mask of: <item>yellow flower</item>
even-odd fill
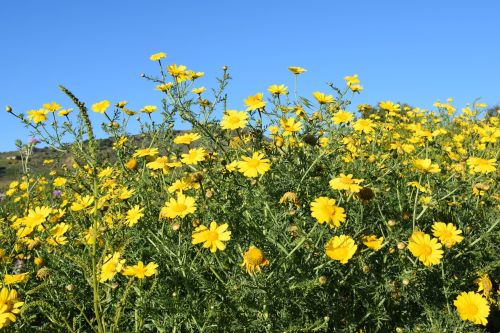
[[[332,179],[329,183],[330,187],[335,190],[344,190],[349,191],[353,193],[358,193],[361,189],[362,188],[359,184],[365,179],[352,179],[353,175],[351,174],[350,174],[346,176],[345,174],[341,173],[339,177]]]
[[[139,261],[137,265],[131,266],[126,266],[123,270],[122,274],[126,276],[132,276],[136,277],[140,279],[144,279],[145,277],[149,277],[153,275],[157,274],[157,269],[158,265],[156,263],[152,262],[148,263],[145,267],[142,261]]]
[[[135,206],[127,211],[126,218],[126,223],[127,223],[129,227],[131,227],[138,223],[139,219],[144,216],[143,212],[145,208],[141,208],[139,205],[135,205]]]
[[[229,172],[233,172],[237,170],[239,161],[234,161],[230,163],[225,166],[225,167]]]
[[[268,91],[272,94],[275,95],[279,95],[288,94],[288,88],[283,84],[281,85],[272,85],[268,87]]]
[[[295,66],[292,66],[288,67],[288,71],[289,69],[293,74],[298,75],[307,71],[306,69],[299,67]]]
[[[176,78],[182,78],[185,76],[185,72],[187,68],[186,66],[182,65],[177,66],[176,64],[172,64],[167,67],[167,70],[170,75]]]
[[[351,121],[354,117],[352,113],[341,110],[340,110],[332,117],[333,123],[339,125],[337,124],[347,123]]]
[[[261,271],[261,267],[269,265],[269,261],[264,256],[263,252],[258,248],[254,246],[250,246],[248,250],[243,254],[243,262],[241,266],[245,266],[247,272],[251,275],[255,275],[256,269],[259,273]]]
[[[173,87],[173,83],[171,82],[166,82],[168,83],[158,85],[154,88],[159,91],[165,92],[169,90]]]
[[[182,158],[181,161],[186,164],[191,165],[197,165],[199,161],[200,162],[204,161],[205,160],[206,152],[204,148],[193,148],[195,149],[190,149],[187,154],[182,154]]]
[[[169,165],[170,163],[167,156],[166,158],[165,156],[163,157],[159,157],[152,161],[146,164],[146,167],[153,170],[162,170],[163,174],[167,174],[170,168]]]
[[[257,93],[257,94],[253,96],[249,96],[248,98],[244,100],[244,102],[247,107],[246,111],[248,111],[260,109],[265,107],[266,103],[263,99],[263,93]]]
[[[394,104],[393,102],[389,101],[383,101],[379,103],[379,107],[382,109],[384,109],[391,112],[395,112],[400,110],[400,105],[398,104]]]
[[[440,242],[447,247],[450,248],[456,244],[461,242],[465,238],[461,235],[463,231],[459,230],[451,223],[446,224],[442,222],[435,222],[432,227],[433,233],[435,237],[439,238]]]
[[[146,113],[150,114],[156,111],[157,110],[157,106],[151,105],[148,105],[144,106],[141,110],[142,113]]]
[[[231,238],[231,232],[227,231],[228,227],[228,223],[218,226],[216,222],[212,221],[210,225],[210,229],[203,225],[198,226],[195,230],[192,235],[192,245],[203,243],[203,248],[210,248],[211,253],[216,253],[217,249],[222,251],[227,247],[223,242],[229,241]]]
[[[54,112],[59,110],[60,108],[61,110],[61,105],[53,101],[54,102],[48,103],[43,104],[43,108],[44,108],[50,111],[50,112]]]
[[[3,281],[5,285],[15,284],[28,281],[29,276],[29,272],[25,272],[27,273],[15,274],[5,274],[4,277]]]
[[[334,260],[340,261],[340,263],[345,264],[352,258],[357,249],[357,246],[354,241],[350,236],[344,235],[335,236],[326,243],[325,250],[327,256]]]
[[[223,117],[221,121],[221,129],[232,130],[245,128],[248,121],[248,116],[247,112],[243,111],[231,110],[226,110]]]
[[[124,259],[120,259],[120,252],[114,252],[113,256],[110,254],[106,256],[102,265],[99,280],[102,283],[112,279],[117,273],[121,272],[124,264],[126,260]]]
[[[481,276],[477,279],[475,281],[478,286],[478,292],[483,292],[483,296],[489,299],[493,286],[488,274],[485,273],[485,274]]]
[[[134,158],[130,158],[132,159],[129,159],[125,165],[127,169],[133,170],[137,168],[137,160]]]
[[[344,208],[337,206],[335,199],[331,199],[327,197],[320,197],[311,202],[311,216],[315,218],[318,223],[322,224],[326,222],[330,228],[339,227],[341,223],[346,220],[346,215],[344,212]]]
[[[106,167],[99,172],[98,177],[101,178],[105,178],[110,176],[115,172],[113,168],[111,167]]]
[[[77,201],[73,202],[71,207],[69,208],[73,211],[80,211],[86,209],[91,206],[94,202],[94,198],[91,196],[88,195],[84,197],[77,197]]]
[[[158,148],[147,148],[143,149],[137,149],[134,154],[133,156],[136,157],[149,157],[149,156],[153,157],[159,154]]]
[[[423,172],[430,173],[436,173],[440,172],[440,167],[436,164],[432,164],[432,163],[431,159],[417,159],[412,161],[413,165],[414,166],[416,170]]]
[[[160,53],[156,53],[150,56],[150,60],[153,61],[159,61],[161,59],[166,58],[167,54],[163,52],[158,52]]]
[[[443,256],[442,246],[435,237],[431,239],[430,235],[426,234],[422,232],[417,231],[412,234],[409,240],[408,248],[412,254],[416,257],[427,266],[438,264],[441,262],[442,254]]]
[[[349,87],[352,85],[355,85],[360,83],[359,79],[357,74],[352,75],[354,76],[345,76],[344,79]]]
[[[103,101],[93,104],[92,107],[91,107],[94,112],[100,113],[104,113],[109,106],[110,106],[110,102],[107,100],[103,100]]]
[[[161,210],[160,215],[161,218],[174,218],[178,216],[183,218],[187,215],[196,212],[196,206],[195,199],[189,196],[185,196],[182,192],[178,192],[177,199],[171,198],[165,205]]]
[[[67,181],[66,179],[61,177],[58,177],[54,179],[53,184],[56,187],[60,187],[65,185]]]
[[[177,144],[183,144],[188,145],[195,141],[200,139],[202,137],[197,133],[184,133],[186,134],[176,136],[174,139],[174,143]]]
[[[379,250],[384,240],[384,237],[379,237],[378,239],[376,235],[369,235],[363,237],[363,244],[367,246],[367,247],[376,251]]]
[[[28,116],[27,118],[31,120],[36,124],[43,122],[47,120],[47,114],[49,111],[44,109],[41,109],[37,110],[31,110],[27,112]]]
[[[486,159],[474,157],[469,157],[467,161],[467,165],[471,168],[471,172],[473,173],[477,172],[482,173],[490,173],[496,171],[496,159]]]
[[[52,213],[52,209],[48,207],[44,206],[40,206],[42,207],[35,207],[34,209],[30,209],[27,216],[25,218],[24,224],[29,227],[35,227],[44,223],[49,215]]]
[[[333,103],[334,99],[332,95],[325,95],[324,93],[320,92],[316,91],[318,92],[313,92],[313,97],[319,102],[317,103],[324,104]]]
[[[242,156],[242,161],[238,161],[238,166],[239,172],[243,173],[244,177],[254,178],[267,172],[270,168],[270,160],[266,158],[264,154],[259,152],[254,152],[252,157]]]
[[[192,89],[192,92],[199,95],[203,93],[206,90],[205,87],[202,86],[202,87]]]
[[[69,109],[64,109],[59,111],[58,114],[58,116],[66,116],[70,114],[73,110],[73,108],[67,108]]]
[[[463,292],[454,300],[454,304],[459,314],[461,319],[465,321],[468,320],[476,324],[485,325],[488,323],[487,318],[490,312],[490,308],[486,299],[479,294],[471,291],[472,292]]]
[[[359,119],[353,124],[353,128],[357,131],[362,132],[366,134],[368,134],[374,131],[375,124],[371,121],[373,120],[361,118],[363,119]]]
[[[299,121],[298,123],[294,118],[282,119],[284,118],[280,119],[280,123],[284,131],[282,134],[284,136],[288,136],[296,132],[298,132],[302,129],[302,125]]]
[[[16,290],[12,289],[10,290],[4,286],[0,292],[0,329],[7,327],[11,323],[16,321],[16,315],[19,314],[24,303],[18,299],[18,295]]]

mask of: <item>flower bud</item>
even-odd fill
[[[392,220],[390,220],[386,223],[391,227],[395,226],[397,223],[396,221],[391,219]]]
[[[401,250],[405,249],[406,245],[402,242],[400,242],[397,244],[397,248],[400,250]]]
[[[327,281],[327,277],[323,275],[319,277],[319,280],[318,280],[321,285],[325,285]]]
[[[6,111],[7,113],[11,113],[12,111],[12,109],[10,105],[7,105],[6,107]]]

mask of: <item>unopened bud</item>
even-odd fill
[[[7,105],[6,107],[6,111],[7,113],[11,113],[12,111],[12,109],[10,105]]]
[[[391,219],[392,220],[390,220],[386,223],[391,227],[395,226],[397,223],[396,221]]]
[[[405,249],[406,245],[402,242],[400,242],[397,244],[397,248],[400,250],[401,250]]]
[[[172,227],[171,225],[173,231],[178,231],[180,228],[180,224],[176,223],[174,223],[173,225],[172,223]]]
[[[225,65],[222,67],[223,71],[227,71],[228,70],[228,66]]]
[[[409,279],[406,278],[402,280],[402,284],[404,285],[408,285],[410,283]]]
[[[322,285],[326,284],[327,280],[327,277],[323,275],[319,277],[319,283]]]

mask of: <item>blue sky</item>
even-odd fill
[[[416,106],[431,108],[435,101],[453,97],[458,108],[477,98],[490,105],[500,103],[500,50],[499,1],[264,1],[113,1],[3,1],[0,5],[0,106],[11,105],[18,113],[40,107],[43,103],[54,101],[71,108],[71,103],[56,87],[62,83],[89,105],[105,98],[113,102],[126,99],[136,109],[148,104],[160,104],[161,95],[145,80],[140,77],[141,72],[156,74],[157,68],[149,59],[150,54],[162,51],[168,53],[167,63],[184,64],[196,71],[205,71],[205,76],[198,85],[212,86],[223,65],[228,65],[233,79],[229,87],[229,107],[243,110],[243,98],[265,89],[272,84],[293,85],[293,78],[286,68],[292,65],[305,67],[309,71],[300,77],[299,91],[304,97],[317,90],[327,91],[326,81],[343,85],[343,76],[357,73],[365,89],[354,103],[375,103],[381,100],[404,101]],[[0,110],[0,151],[12,150],[16,139],[28,140],[30,134],[15,118]],[[99,121],[103,115],[93,114],[93,120]]]

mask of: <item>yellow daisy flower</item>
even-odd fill
[[[439,238],[440,242],[447,247],[450,248],[456,244],[461,242],[465,238],[459,234],[463,232],[457,229],[452,223],[435,222],[432,227],[433,233],[435,237]]]
[[[350,236],[344,235],[335,236],[326,243],[325,250],[327,256],[334,260],[340,261],[340,263],[345,264],[352,258],[357,249],[357,246],[354,241]]]
[[[245,128],[247,123],[248,123],[248,116],[247,112],[243,111],[231,110],[226,110],[223,117],[221,121],[221,128],[223,129],[230,130],[241,129]]]
[[[485,325],[488,323],[487,318],[490,312],[490,308],[486,299],[479,294],[471,291],[472,292],[463,292],[454,300],[454,304],[459,314],[461,319],[465,321],[468,320],[476,324]]]
[[[247,272],[251,275],[255,275],[256,269],[259,273],[261,271],[261,267],[269,265],[269,261],[264,256],[263,251],[258,248],[254,246],[250,246],[248,250],[243,254],[243,262],[241,266],[245,266]]]
[[[196,206],[195,199],[189,196],[185,196],[182,192],[177,192],[177,199],[171,198],[160,211],[160,218],[172,218],[179,217],[183,218],[187,215],[196,212]]]
[[[429,266],[439,264],[443,255],[442,245],[438,241],[435,237],[431,239],[430,235],[426,234],[422,232],[417,231],[412,234],[409,240],[408,248],[412,254],[420,260],[425,266]]]
[[[209,248],[212,253],[214,253],[218,250],[223,251],[227,246],[222,242],[228,242],[231,238],[231,232],[227,231],[228,227],[228,223],[218,226],[216,222],[212,221],[210,225],[210,229],[203,225],[198,226],[195,230],[192,235],[192,244],[195,245],[203,242],[203,248]]]
[[[261,174],[261,175],[269,171],[270,167],[270,160],[265,158],[264,153],[254,152],[252,157],[242,156],[242,161],[238,161],[238,166],[239,172],[243,173],[244,177],[254,178]]]
[[[311,202],[311,216],[315,218],[318,223],[322,224],[326,222],[330,228],[339,227],[341,223],[346,220],[346,215],[344,212],[344,208],[337,206],[335,199],[331,199],[327,197],[320,197]]]

